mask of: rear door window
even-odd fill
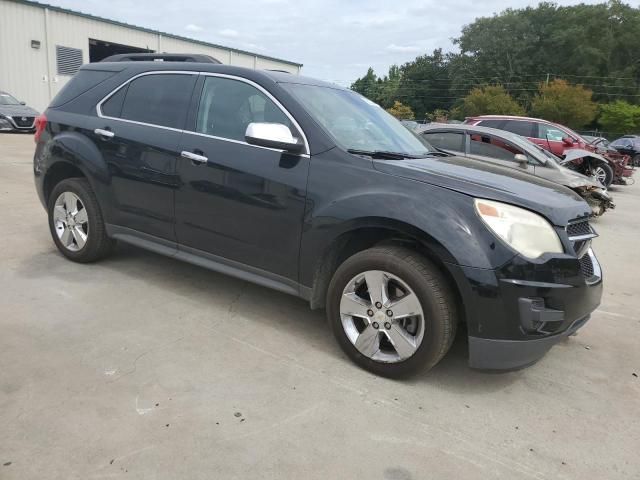
[[[515,163],[515,154],[526,154],[520,149],[504,141],[499,138],[488,135],[475,133],[470,135],[470,154],[474,155],[487,157],[495,159],[511,161]],[[527,156],[529,159],[529,163],[533,163],[531,157]]]
[[[432,145],[443,150],[459,152],[465,153],[465,148],[464,144],[465,136],[464,132],[428,132],[423,134],[424,138]]]
[[[102,106],[103,115],[154,125],[180,129],[184,127],[190,99],[197,75],[183,74],[149,74],[135,79],[120,90],[127,90],[123,93],[117,92]],[[122,97],[122,102],[120,115],[118,115],[118,108]]]

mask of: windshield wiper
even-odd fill
[[[381,150],[371,151],[355,149],[348,149],[347,152],[357,155],[363,155],[368,156],[374,159],[379,159],[400,160],[408,158],[420,158],[409,154],[399,153],[401,152],[383,151]]]

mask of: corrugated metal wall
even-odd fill
[[[280,62],[255,55],[214,47],[113,24],[80,16],[6,0],[0,0],[0,90],[7,91],[41,112],[71,77],[57,74],[55,50],[57,46],[81,49],[83,53],[83,62],[89,62],[89,38],[147,49],[160,52],[179,53],[197,53],[211,55],[223,63],[252,68],[264,68],[284,70],[295,74],[299,73],[299,67],[290,63]],[[40,49],[31,48],[32,39],[40,42]]]

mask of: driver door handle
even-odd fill
[[[181,157],[186,158],[192,161],[193,163],[198,164],[204,164],[208,162],[208,158],[205,156],[197,154],[192,152],[186,151],[182,151],[181,153]]]
[[[103,129],[95,128],[94,133],[106,139],[109,139],[114,137],[115,135],[112,131]]]

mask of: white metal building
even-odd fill
[[[98,61],[110,55],[120,53],[147,52],[206,54],[216,58],[223,63],[251,68],[284,70],[296,74],[300,73],[301,64],[131,25],[61,8],[26,0],[0,0],[0,88],[42,112],[55,95],[83,63]]]

